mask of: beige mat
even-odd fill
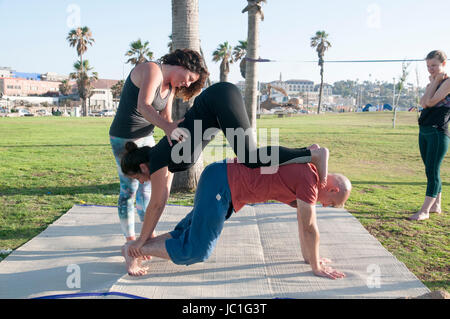
[[[333,260],[332,266],[346,273],[346,279],[334,280],[313,276],[309,265],[304,263],[300,253],[295,209],[281,204],[247,206],[227,221],[214,253],[206,262],[189,266],[181,266],[155,257],[150,263],[150,274],[139,278],[127,276],[123,259],[120,255],[120,247],[123,243],[115,207],[75,206],[38,236],[15,251],[0,263],[0,298],[28,298],[50,296],[63,294],[71,298],[132,298],[137,296],[148,298],[374,298],[391,298],[419,296],[429,291],[410,271],[369,234],[353,216],[343,209],[324,208],[318,207],[318,220],[321,237],[321,255]],[[180,219],[190,211],[191,207],[167,206],[157,229],[158,233],[170,231]]]

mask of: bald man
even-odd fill
[[[326,186],[320,188],[319,177],[316,167],[312,163],[300,164],[291,164],[275,167],[271,173],[269,167],[253,169],[239,163],[234,159],[208,165],[204,170],[199,181],[194,200],[194,206],[191,212],[179,222],[173,231],[150,239],[140,245],[130,242],[122,247],[122,253],[125,258],[128,273],[136,277],[147,273],[148,268],[141,266],[142,256],[154,256],[171,260],[176,264],[189,265],[204,261],[210,256],[220,235],[225,221],[231,216],[233,211],[237,212],[246,204],[264,202],[270,200],[276,200],[296,208],[301,250],[305,262],[310,264],[315,275],[334,279],[346,277],[344,274],[326,265],[330,261],[319,256],[319,231],[317,226],[315,205],[318,201],[324,206],[343,207],[351,192],[351,183],[345,176],[338,174],[328,174]],[[139,179],[141,184],[151,177],[145,173],[145,167]],[[319,145],[313,144],[309,149],[319,149]],[[328,150],[324,148],[326,155],[328,161]]]

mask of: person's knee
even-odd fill
[[[211,246],[205,245],[200,245],[202,246],[191,247],[187,249],[184,249],[182,253],[178,256],[177,257],[172,259],[172,260],[175,264],[182,265],[186,265],[186,266],[206,261],[210,256],[213,250]]]

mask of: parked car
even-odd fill
[[[20,117],[25,116],[34,116],[34,114],[32,114],[29,110],[25,109],[19,109],[18,112],[17,112]]]
[[[53,115],[47,110],[45,109],[41,109],[36,111],[36,115],[41,116],[49,116]]]
[[[115,112],[111,110],[103,110],[100,112],[101,116],[107,116],[105,117],[111,116],[115,116]]]

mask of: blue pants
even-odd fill
[[[151,196],[151,185],[149,181],[141,185],[136,179],[132,179],[124,175],[121,169],[120,163],[121,157],[125,149],[126,142],[130,141],[134,141],[138,147],[147,146],[155,146],[153,135],[138,139],[127,139],[110,136],[110,142],[117,166],[120,183],[120,192],[118,202],[118,213],[123,234],[127,237],[135,236],[134,201],[136,198],[136,209],[141,222],[144,220],[145,212]]]
[[[211,254],[221,233],[225,221],[229,216],[228,212],[231,206],[231,195],[227,175],[227,165],[225,161],[211,164],[205,168],[200,178],[194,200],[194,206],[192,210],[185,218],[181,220],[170,234],[173,238],[165,240],[166,249],[172,261],[176,264],[188,265],[206,260]]]

